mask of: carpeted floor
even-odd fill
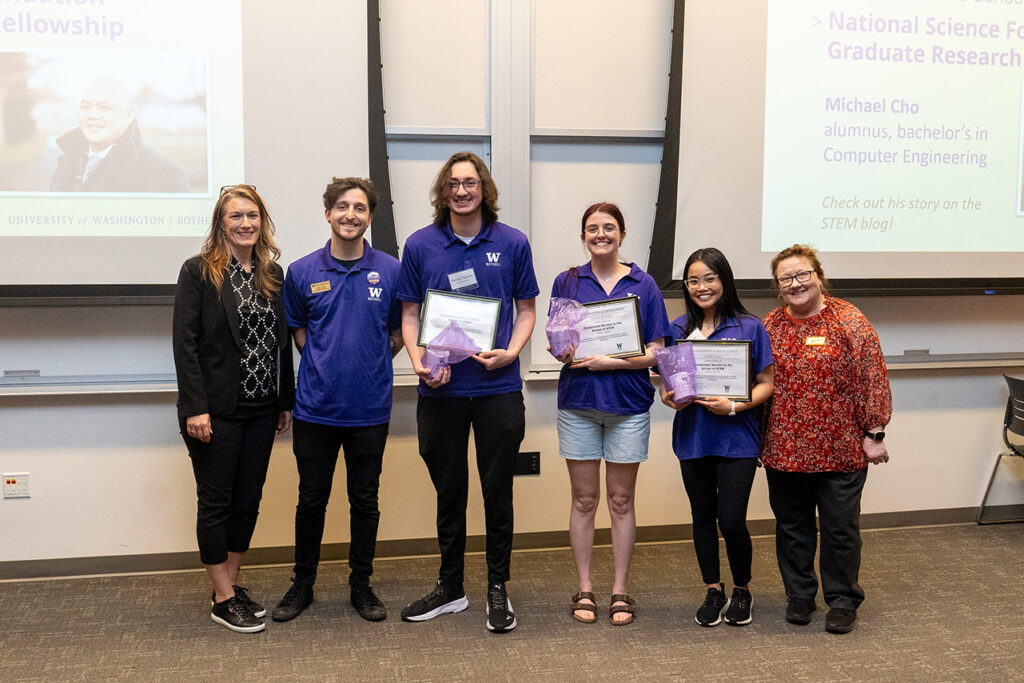
[[[690,542],[637,546],[630,585],[640,611],[633,625],[614,627],[607,620],[611,557],[608,547],[595,551],[596,585],[602,608],[598,624],[582,625],[570,618],[567,601],[576,588],[569,550],[516,551],[509,589],[520,625],[512,634],[494,635],[484,629],[485,566],[481,554],[467,558],[468,611],[419,624],[403,623],[398,616],[401,606],[428,591],[436,575],[437,557],[378,560],[374,583],[390,614],[384,623],[363,622],[349,605],[345,564],[322,565],[314,604],[296,620],[282,624],[269,621],[263,634],[235,634],[209,621],[209,589],[200,571],[0,583],[0,681],[243,680],[571,681],[614,680],[747,681],[1024,681],[1024,580],[1024,525],[957,526],[866,531],[861,581],[867,595],[854,632],[839,636],[823,632],[824,610],[819,607],[811,626],[794,626],[783,621],[784,600],[771,536],[754,539],[754,623],[747,627],[700,628],[692,617],[704,594]],[[253,597],[272,608],[290,583],[288,567],[248,569],[243,578]]]

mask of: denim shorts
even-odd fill
[[[650,429],[650,412],[632,415],[622,415],[595,410],[558,409],[557,425],[560,455],[565,459],[578,460],[599,460],[603,457],[608,462],[621,464],[638,463],[647,460]]]

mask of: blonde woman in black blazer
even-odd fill
[[[253,186],[239,185],[222,188],[201,253],[184,262],[179,275],[174,305],[173,344],[178,387],[178,413],[181,432],[190,455],[197,486],[197,535],[201,559],[213,586],[211,620],[234,631],[246,633],[262,631],[266,609],[252,600],[238,582],[238,571],[253,534],[275,435],[289,430],[295,389],[291,346],[282,300],[283,271],[276,261],[281,253],[273,241],[274,227],[263,201]]]

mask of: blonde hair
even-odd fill
[[[260,214],[260,231],[252,255],[255,288],[267,299],[271,299],[281,288],[282,283],[280,277],[275,274],[270,266],[280,258],[281,252],[274,241],[275,227],[262,199],[253,186],[240,184],[222,188],[220,196],[214,208],[210,227],[200,251],[202,276],[219,292],[222,286],[225,272],[231,262],[231,254],[228,248],[224,220],[227,203],[234,198],[241,198],[250,201],[256,205]]]

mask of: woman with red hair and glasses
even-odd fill
[[[864,592],[858,582],[861,555],[860,502],[868,465],[885,463],[889,459],[883,431],[891,416],[892,402],[885,361],[875,329],[853,304],[827,295],[827,281],[815,249],[797,244],[782,251],[771,261],[772,274],[783,304],[764,318],[776,366],[775,384],[761,456],[766,472],[771,506],[776,518],[776,543],[777,557],[788,600],[785,618],[790,624],[810,624],[819,584],[813,568],[820,524],[820,569],[823,597],[829,608],[824,628],[831,633],[846,633],[853,629]]]

